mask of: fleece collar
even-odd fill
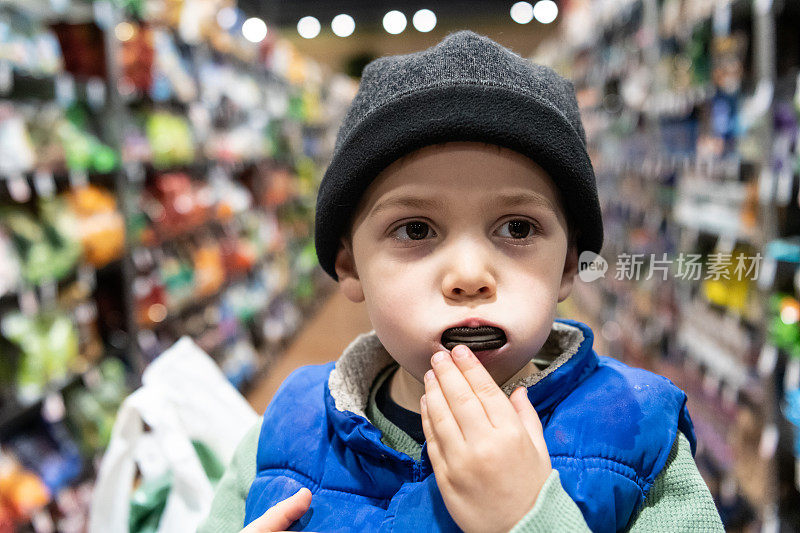
[[[369,422],[365,414],[371,385],[379,373],[389,365],[396,364],[379,340],[376,333],[372,331],[358,336],[344,351],[331,371],[326,386],[326,409],[333,428],[349,446],[365,451],[375,451],[375,445],[391,450],[380,442],[380,431]],[[500,387],[508,397],[518,386],[526,386],[531,403],[541,416],[569,394],[597,365],[597,356],[592,348],[593,333],[587,325],[574,320],[558,319],[553,322],[550,334],[542,348],[530,362]]]

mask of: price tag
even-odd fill
[[[56,527],[52,517],[51,518],[50,511],[46,508],[35,511],[32,515],[30,521],[34,531],[37,532],[49,532],[56,531]]]
[[[798,457],[795,461],[795,485],[798,491],[800,491],[800,457]]]
[[[766,256],[764,259],[760,274],[757,280],[757,286],[762,290],[767,290],[772,287],[777,269],[777,262],[773,256]]]
[[[97,25],[102,29],[106,31],[110,29],[114,19],[114,11],[111,2],[107,0],[98,0],[92,3],[93,9],[94,19]]]
[[[97,388],[101,384],[102,380],[102,375],[97,367],[92,367],[83,374],[82,377],[84,383],[87,388]]]
[[[95,268],[88,264],[84,264],[79,267],[78,272],[78,278],[81,283],[86,285],[90,289],[88,290],[93,290],[96,286],[96,272]]]
[[[775,203],[780,206],[787,206],[791,200],[791,193],[794,180],[794,173],[788,161],[778,173],[777,178],[777,184],[775,192]]]
[[[86,83],[86,91],[87,101],[90,106],[95,109],[100,109],[105,105],[106,99],[106,87],[104,81],[98,77],[93,77]]]
[[[41,299],[40,301],[45,308],[50,308],[55,307],[57,299],[57,283],[54,279],[43,280],[39,288]]]
[[[725,502],[734,502],[738,491],[738,485],[735,476],[728,474],[723,479],[719,486],[720,492],[720,499]]]
[[[88,185],[88,176],[86,171],[82,169],[78,170],[69,170],[69,181],[71,187],[77,189],[85,187]]]
[[[758,15],[768,15],[771,9],[772,4],[772,0],[755,0],[754,5],[756,11]]]
[[[47,422],[54,423],[62,421],[66,413],[66,409],[62,395],[58,392],[52,392],[45,397],[42,407],[42,416]]]
[[[773,199],[773,193],[775,186],[775,177],[773,172],[769,165],[764,165],[759,173],[758,186],[758,194],[760,205],[769,205]]]
[[[731,16],[731,5],[727,2],[718,2],[713,14],[713,33],[717,36],[726,36],[730,34]]]
[[[778,445],[779,436],[778,427],[774,424],[769,424],[764,427],[762,432],[759,444],[759,455],[763,460],[768,460],[773,457]]]
[[[51,198],[55,195],[56,189],[56,185],[52,173],[47,170],[40,170],[35,173],[33,183],[38,196],[47,199]]]
[[[13,88],[13,69],[8,61],[0,61],[0,94],[4,95],[10,93]]]
[[[97,316],[97,309],[94,301],[87,301],[77,306],[75,310],[75,317],[79,324],[89,324],[94,322]]]
[[[731,254],[734,249],[736,241],[736,235],[724,234],[718,238],[716,245],[716,249],[717,253],[726,254]]]
[[[800,291],[800,268],[798,268],[795,272],[794,276],[793,277],[793,283],[796,291]]]
[[[800,359],[793,357],[789,359],[789,360],[786,366],[784,376],[784,389],[788,391],[800,388]]]
[[[726,179],[731,180],[736,180],[740,177],[741,171],[741,155],[736,154],[727,157],[725,161],[725,169]]]
[[[738,397],[738,390],[732,385],[727,384],[722,389],[722,399],[727,408],[733,407],[736,405]]]
[[[50,0],[50,4],[53,10],[57,13],[61,14],[65,13],[69,6],[71,0]]]
[[[35,292],[29,288],[25,290],[21,290],[18,295],[19,303],[19,308],[24,315],[29,316],[35,315],[38,311],[39,306]]]
[[[136,161],[132,161],[125,164],[126,173],[128,177],[129,182],[133,184],[137,184],[143,182],[146,176],[145,170],[143,166],[140,162]]]
[[[21,173],[17,173],[7,178],[7,187],[10,195],[13,200],[19,203],[24,203],[30,200],[31,196],[31,189],[25,177]]]
[[[767,341],[762,347],[759,356],[757,364],[757,372],[760,377],[764,378],[772,374],[775,368],[778,356],[778,348]]]
[[[682,229],[680,236],[680,249],[689,251],[695,249],[698,242],[699,236],[699,232],[697,228],[687,227]]]
[[[63,73],[57,77],[55,81],[55,93],[57,102],[63,107],[68,107],[75,99],[75,84],[74,79],[69,73]]]

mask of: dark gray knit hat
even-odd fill
[[[383,169],[404,155],[424,146],[452,141],[478,141],[502,146],[526,155],[546,170],[560,190],[570,219],[578,231],[578,252],[589,250],[599,254],[603,241],[603,228],[594,175],[572,83],[549,68],[535,64],[488,38],[466,30],[452,33],[434,47],[415,53],[377,58],[365,67],[358,91],[339,129],[332,160],[320,185],[317,201],[315,229],[316,250],[321,267],[338,282],[334,266],[341,239],[366,188]]]

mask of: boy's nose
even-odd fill
[[[454,300],[460,300],[476,298],[489,298],[495,295],[496,289],[496,281],[494,276],[483,254],[461,254],[450,256],[450,261],[442,283],[442,290],[445,297]]]

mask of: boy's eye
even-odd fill
[[[516,219],[505,223],[501,227],[501,235],[510,237],[516,239],[523,239],[527,237],[536,230],[535,229],[532,223],[521,219]],[[507,233],[502,230],[507,227]]]
[[[431,230],[428,224],[424,222],[417,221],[411,222],[398,227],[393,233],[399,233],[401,240],[421,240],[426,238]],[[407,238],[402,235],[405,233]]]

